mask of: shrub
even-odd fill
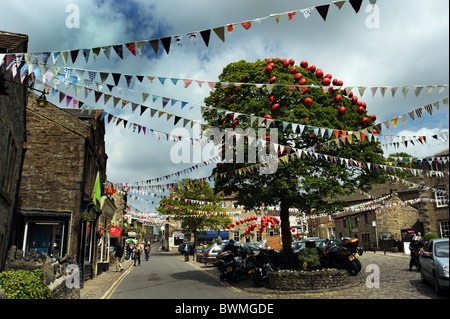
[[[307,268],[302,270],[310,270],[317,269],[321,267],[320,257],[318,252],[316,248],[306,248],[301,251],[300,252],[298,257],[300,264],[301,268]]]
[[[15,271],[0,272],[0,288],[5,290],[6,298],[9,299],[51,299],[52,297],[49,287],[44,282],[44,273],[42,269],[36,269],[32,271],[19,270]]]
[[[431,239],[436,239],[440,237],[437,234],[433,233],[426,233],[423,238],[424,241],[427,241]]]

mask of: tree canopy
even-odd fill
[[[231,221],[230,217],[222,213],[226,210],[218,205],[222,200],[222,197],[214,192],[214,191],[207,182],[189,179],[183,179],[177,183],[176,187],[171,192],[170,196],[161,200],[157,209],[158,213],[165,216],[169,215],[174,221],[179,221],[184,234],[193,233],[195,237],[193,242],[196,242],[196,236],[206,229],[216,229],[225,228]]]
[[[332,129],[342,135],[347,131],[359,131],[374,124],[375,117],[367,115],[366,104],[358,100],[353,94],[342,89],[342,81],[335,79],[326,93],[322,86],[330,86],[332,75],[302,61],[298,67],[293,60],[275,58],[252,62],[240,61],[227,65],[219,77],[220,83],[229,82],[228,88],[218,84],[205,100],[206,105],[214,110],[223,110],[272,119],[270,127],[277,128],[277,144],[284,145],[278,149],[278,156],[285,156],[291,149],[315,150],[333,157],[347,158],[362,162],[383,163],[383,153],[379,143],[376,139],[354,140],[350,143],[335,145],[335,135],[317,133],[312,127]],[[241,174],[228,175],[215,181],[215,191],[238,192],[236,198],[238,204],[250,209],[263,205],[280,205],[282,228],[283,248],[290,251],[291,235],[289,221],[289,208],[297,208],[306,212],[317,211],[331,213],[343,207],[336,197],[353,193],[357,189],[368,191],[371,184],[385,181],[383,172],[338,163],[328,157],[303,156],[290,161],[279,161],[276,171],[272,174],[261,174],[251,171]],[[224,129],[228,128],[257,129],[261,121],[251,121],[248,116],[236,116],[229,112],[215,112],[208,108],[202,115],[210,126]],[[213,173],[218,174],[253,165],[247,160],[243,163],[224,163],[216,167]],[[302,133],[294,127],[304,126]],[[286,122],[300,125],[286,126]],[[266,85],[249,85],[253,83],[266,84]],[[248,142],[244,148],[248,151]]]

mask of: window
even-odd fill
[[[450,237],[449,236],[449,221],[447,220],[448,221],[443,221],[439,222],[440,231],[441,237],[446,238]]]
[[[7,194],[11,194],[13,186],[13,180],[15,169],[15,164],[17,153],[17,148],[12,137],[11,133],[9,133],[6,145],[5,159],[6,163],[5,170],[1,176],[1,183],[0,185],[4,190]]]
[[[437,208],[443,207],[447,207],[448,205],[448,198],[447,194],[446,187],[436,187],[435,195],[436,205]]]
[[[233,234],[233,238],[235,242],[239,242],[240,235],[239,237],[239,231],[234,231]]]

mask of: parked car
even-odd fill
[[[434,285],[437,294],[442,295],[444,291],[449,289],[449,238],[440,238],[438,239],[433,239],[427,242],[424,247],[424,253],[420,254],[419,260],[421,268],[421,277],[424,282],[428,282]]]
[[[203,254],[202,261],[205,265],[209,263],[216,265],[216,258],[218,254],[222,252],[225,246],[226,245],[214,245],[216,246],[211,246],[207,248]]]

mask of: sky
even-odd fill
[[[401,86],[412,86],[405,97],[400,88],[393,97],[389,88],[384,97],[378,92],[373,96],[368,88],[361,97],[355,89],[354,94],[367,103],[368,114],[376,114],[379,123],[424,106],[448,96],[448,87],[439,95],[437,88],[428,96],[425,89],[416,97],[413,86],[449,84],[449,3],[444,0],[420,1],[416,0],[376,1],[375,7],[365,0],[357,14],[347,0],[341,9],[331,2],[312,0],[303,1],[241,0],[218,1],[204,0],[183,1],[179,0],[131,0],[127,1],[85,0],[16,0],[3,3],[0,13],[0,30],[25,34],[29,36],[28,52],[42,52],[94,48],[138,41],[171,37],[171,47],[168,55],[160,44],[157,55],[147,42],[143,55],[133,56],[125,47],[123,60],[112,51],[109,60],[101,53],[94,63],[92,56],[87,63],[81,55],[74,64],[69,60],[65,66],[97,71],[172,78],[216,81],[226,64],[240,60],[253,61],[260,59],[280,57],[295,60],[297,65],[303,59],[344,81],[344,86]],[[175,163],[170,155],[174,144],[109,123],[106,127],[107,179],[114,183],[136,182],[163,176],[190,167],[196,163]],[[191,119],[200,120],[200,106],[211,91],[207,85],[192,84],[186,89],[183,84],[152,82],[145,80],[141,83],[134,80],[129,87],[123,82],[118,83],[122,90],[113,89],[115,95],[141,103],[140,92],[190,102],[183,110],[178,104],[165,106],[164,111]],[[441,103],[438,111],[434,110],[432,115],[424,112],[422,119],[413,121],[408,116],[405,125],[400,120],[396,128],[383,129],[383,133],[398,136],[436,135],[449,130],[449,109]],[[129,107],[118,109],[110,107],[111,113],[128,120],[161,131],[170,133],[174,127],[165,121],[131,112]],[[448,142],[428,140],[427,144],[397,148],[384,147],[385,155],[397,152],[406,152],[416,157],[430,156],[448,148]],[[252,20],[252,26],[247,30],[238,24],[231,33],[226,31],[224,43],[212,31],[208,47],[199,36],[196,42],[189,40],[187,34]],[[325,22],[315,9],[307,19],[299,11],[290,21],[284,13],[317,6],[331,3]],[[209,176],[215,165],[209,165],[183,177],[197,178]],[[154,206],[138,200],[130,203],[144,212],[154,212]],[[148,105],[156,109],[163,110],[159,100]],[[282,13],[278,23],[271,15]],[[175,42],[175,36],[181,36],[181,46]],[[61,57],[55,64],[64,67]],[[93,103],[92,94],[85,103]],[[110,76],[107,83],[114,83]],[[50,100],[58,105],[59,100]],[[267,17],[258,22],[253,20]]]

